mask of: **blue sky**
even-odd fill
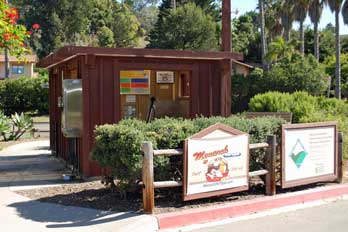
[[[231,2],[232,12],[234,12],[237,8],[239,12],[238,15],[240,15],[248,11],[256,10],[255,9],[258,3],[258,0],[232,0]],[[320,28],[324,28],[328,23],[333,23],[331,24],[335,25],[335,17],[328,7],[327,6],[324,10],[322,18],[320,24]],[[340,34],[348,34],[348,25],[344,25],[343,23],[342,16],[340,19]],[[308,16],[305,22],[306,26],[311,24],[309,19]],[[235,13],[232,13],[232,18],[236,17]],[[295,29],[296,27],[297,29],[298,25],[296,22],[294,25]]]

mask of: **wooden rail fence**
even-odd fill
[[[143,142],[142,147],[143,156],[142,169],[142,176],[143,198],[143,202],[144,212],[147,213],[152,214],[154,209],[154,188],[163,188],[183,186],[181,181],[154,181],[154,173],[153,160],[154,156],[183,156],[183,149],[176,149],[154,150],[151,142]],[[249,147],[250,150],[257,149],[266,149],[266,154],[265,163],[266,169],[257,171],[249,172],[249,177],[260,176],[265,175],[265,195],[274,195],[276,192],[276,175],[275,171],[276,163],[276,137],[272,135],[273,136],[267,136],[267,142],[265,143],[250,144]]]

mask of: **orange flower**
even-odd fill
[[[18,10],[15,8],[11,8],[10,10],[6,11],[5,12],[5,18],[9,20],[11,24],[15,24],[18,19],[19,19]]]
[[[6,34],[5,32],[3,37],[5,41],[7,41],[11,38],[11,34],[6,32]]]

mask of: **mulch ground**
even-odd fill
[[[27,190],[17,191],[17,193],[25,196],[31,199],[43,202],[55,203],[70,206],[77,206],[111,211],[142,212],[142,195],[141,191],[134,193],[128,193],[126,198],[114,189],[102,185],[100,181],[95,181],[91,182],[85,182],[61,185],[61,186],[43,188]],[[190,201],[186,202],[182,201],[182,188],[174,188],[155,190],[155,214],[184,210],[184,209],[195,208],[213,205],[219,205],[225,203],[264,197],[264,187],[262,183],[259,183],[251,187],[249,191],[236,193],[215,197]],[[313,188],[330,184],[314,184],[310,185],[304,186],[284,190],[278,189],[276,194],[279,194]]]

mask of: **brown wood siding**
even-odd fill
[[[211,98],[211,86],[212,88],[211,77],[212,73],[211,72],[211,63],[207,62],[200,62],[199,67],[199,111],[200,115],[207,116],[212,115],[211,108],[211,103],[212,105]]]
[[[57,107],[57,98],[62,94],[61,84],[61,72],[64,71],[64,78],[66,78],[67,68],[73,62],[77,62],[78,72],[77,76],[83,80],[83,128],[82,138],[78,140],[79,155],[80,161],[80,168],[84,176],[95,176],[101,174],[101,170],[96,162],[91,161],[90,156],[94,141],[93,133],[95,126],[107,123],[117,123],[121,118],[121,111],[120,106],[121,100],[119,84],[119,76],[120,70],[132,70],[136,69],[140,70],[145,69],[171,71],[188,71],[190,74],[191,97],[190,104],[190,117],[194,117],[197,115],[209,116],[214,115],[221,115],[222,98],[226,102],[226,95],[221,95],[221,83],[227,84],[226,79],[222,78],[227,76],[226,70],[222,71],[220,70],[227,67],[225,62],[214,60],[180,60],[151,58],[147,59],[143,58],[134,58],[99,56],[88,55],[90,56],[82,56],[53,67],[50,73],[50,88],[54,89],[50,93],[50,125],[53,130],[54,122],[57,126],[57,146],[55,149],[60,157],[68,160],[68,140],[61,134],[61,108]],[[54,143],[54,138],[51,134],[51,142]],[[54,70],[58,70],[58,74],[54,74]],[[145,104],[143,100],[141,102]]]

